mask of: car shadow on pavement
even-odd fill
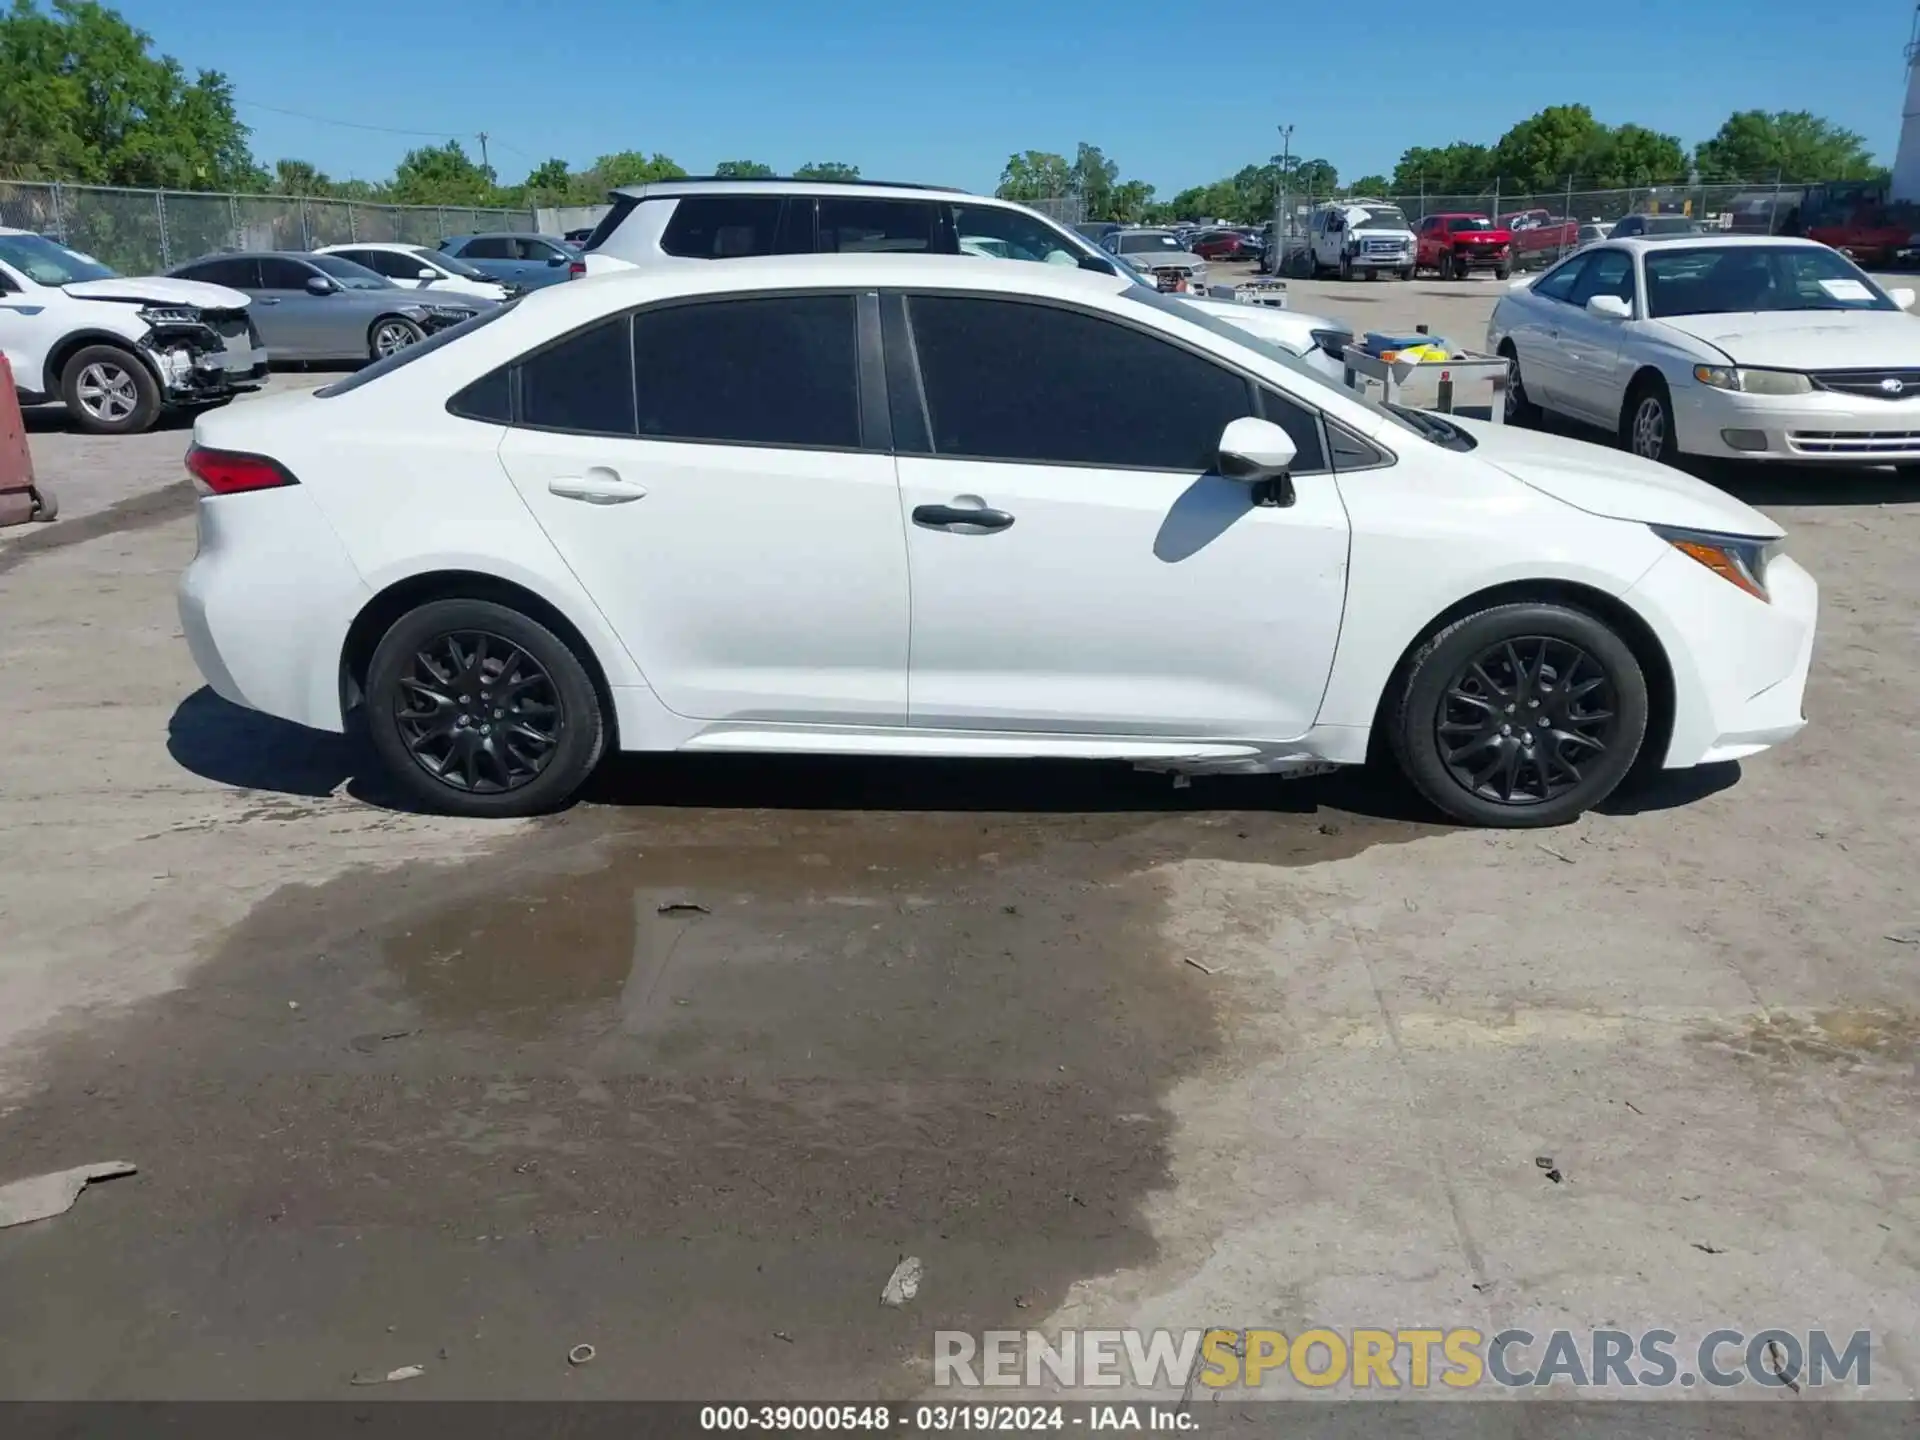
[[[313,730],[232,704],[204,686],[183,699],[168,722],[168,752],[179,765],[201,777],[235,788],[317,798],[332,795],[344,785],[353,798],[387,809],[412,809],[385,777],[363,729],[356,726],[341,734]]]

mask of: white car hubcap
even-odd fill
[[[90,417],[103,422],[114,423],[126,419],[138,406],[138,392],[132,375],[119,366],[97,362],[82,369],[77,388],[79,403]]]
[[[1649,396],[1641,401],[1635,415],[1632,437],[1634,453],[1647,459],[1660,460],[1664,447],[1665,425],[1663,406],[1657,398]]]

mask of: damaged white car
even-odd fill
[[[0,227],[0,353],[6,357],[22,405],[62,402],[79,428],[93,433],[126,434],[148,430],[166,410],[196,410],[218,405],[265,382],[268,356],[249,314],[249,296],[224,287],[160,277],[122,277],[98,261],[42,235]]]

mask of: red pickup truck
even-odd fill
[[[1427,269],[1436,271],[1442,279],[1464,278],[1474,271],[1492,269],[1500,280],[1511,276],[1513,261],[1511,231],[1496,226],[1484,215],[1453,213],[1428,215],[1417,226],[1415,270]]]
[[[1579,248],[1579,222],[1575,219],[1558,217],[1543,209],[1531,209],[1499,217],[1499,224],[1509,229],[1512,239],[1512,251],[1515,268],[1523,270],[1548,265]]]

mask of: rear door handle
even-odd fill
[[[959,506],[940,504],[916,506],[911,513],[913,522],[925,528],[949,530],[960,529],[974,529],[988,531],[1004,530],[1014,524],[1014,517],[1007,512],[982,506]]]
[[[624,480],[613,470],[603,467],[593,467],[580,477],[555,477],[548,484],[548,492],[558,497],[599,505],[621,504],[643,498],[647,493],[644,487]]]
[[[276,305],[280,303],[280,299],[273,297],[262,297],[257,299],[256,303],[263,305]]]

